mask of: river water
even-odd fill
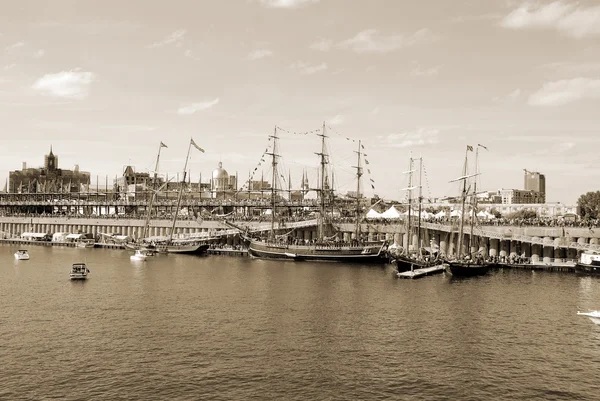
[[[600,308],[600,279],[561,273],[500,270],[483,277],[458,280],[444,274],[412,281],[393,278],[391,267],[357,266],[337,264],[269,261],[223,256],[160,255],[143,262],[131,262],[127,251],[29,246],[30,261],[14,261],[15,246],[0,245],[0,399],[131,400],[497,400],[596,400],[600,395],[600,326],[575,312]],[[84,261],[92,272],[86,282],[69,281],[70,264]]]

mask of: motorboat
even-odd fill
[[[18,250],[18,251],[14,253],[14,255],[15,259],[20,260],[29,260],[30,258],[30,257],[27,250]]]
[[[132,255],[130,256],[130,260],[135,261],[144,261],[147,259],[148,255],[146,252],[147,251],[140,250],[136,250],[134,255]]]
[[[94,248],[95,246],[94,242],[90,241],[80,241],[76,242],[76,247],[79,248]]]
[[[72,266],[70,274],[70,279],[73,280],[85,280],[90,272],[85,263],[74,263]]]
[[[582,253],[579,260],[575,266],[575,270],[577,274],[594,275],[600,275],[600,253],[593,251],[587,251]]]
[[[578,310],[577,315],[584,316],[586,316],[590,318],[590,320],[596,324],[600,324],[600,311],[580,312]]]

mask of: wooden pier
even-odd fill
[[[499,268],[508,268],[513,269],[532,270],[543,271],[558,272],[562,272],[575,273],[575,262],[552,262],[550,263],[523,263],[519,264],[503,263],[498,263],[496,267]]]
[[[445,263],[440,265],[438,265],[424,268],[416,269],[399,273],[397,273],[397,277],[400,278],[411,279],[415,279],[435,274],[443,273],[446,267]]]

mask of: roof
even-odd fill
[[[69,234],[65,237],[68,239],[78,239],[82,237],[84,235],[82,234]]]
[[[25,237],[42,238],[48,236],[48,234],[46,233],[36,233],[26,232],[21,234],[21,237]]]

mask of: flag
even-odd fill
[[[204,149],[200,148],[195,142],[192,137],[191,140],[191,145],[192,145],[200,151],[204,153],[205,152]]]
[[[471,145],[467,145],[467,151],[473,151],[473,147]]]
[[[160,144],[161,149],[163,147],[168,148],[168,146],[161,141]]]
[[[480,144],[478,144],[478,146],[484,148],[486,150],[487,150],[489,149],[485,146]]]

